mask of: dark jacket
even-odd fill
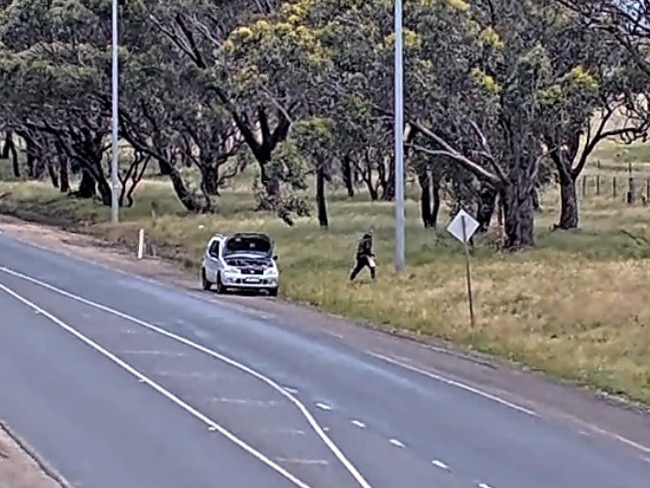
[[[358,258],[369,257],[373,257],[372,245],[373,247],[373,240],[371,235],[367,234],[360,239],[358,244],[356,256]]]

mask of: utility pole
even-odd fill
[[[395,163],[395,268],[397,273],[402,272],[406,267],[405,234],[404,159],[404,125],[403,102],[403,41],[402,0],[395,0],[394,24],[395,38],[394,73],[394,106],[395,114],[394,131],[395,145],[394,149]]]
[[[119,96],[118,37],[119,0],[112,0],[112,103],[112,150],[111,173],[112,190],[111,209],[111,219],[112,223],[119,223],[119,195],[120,191],[119,172],[119,133],[118,129],[119,125],[119,112],[118,108],[119,100]]]

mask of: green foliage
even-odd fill
[[[299,201],[310,173],[326,174],[330,183],[350,177],[342,174],[343,162],[351,164],[370,186],[383,186],[385,199],[391,199],[393,110],[393,4],[384,0],[331,2],[296,0],[261,3],[251,0],[231,0],[218,4],[208,0],[126,1],[120,11],[121,135],[141,158],[158,162],[188,211],[216,211],[212,201],[249,163],[258,167],[260,198],[274,209],[280,201]],[[472,207],[480,201],[477,189],[488,184],[506,203],[506,225],[514,248],[534,243],[532,202],[534,190],[551,183],[553,174],[580,173],[587,155],[607,133],[590,130],[594,115],[624,108],[637,129],[615,134],[632,140],[644,134],[648,121],[645,107],[634,98],[647,89],[647,77],[628,48],[584,28],[581,15],[553,0],[537,2],[510,0],[468,2],[461,0],[418,0],[404,4],[405,117],[412,131],[407,152],[408,172],[427,171],[449,199]],[[103,201],[109,201],[103,153],[110,126],[110,1],[104,0],[11,1],[0,13],[0,78],[4,117],[43,159],[72,160],[74,171],[86,171],[96,182]],[[579,154],[576,143],[588,134],[591,138]],[[239,149],[245,145],[251,160],[246,164]]]

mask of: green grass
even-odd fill
[[[198,216],[184,214],[165,180],[147,181],[138,189],[136,206],[123,210],[123,223],[117,226],[108,223],[109,210],[60,195],[45,183],[7,182],[0,184],[0,211],[68,226],[113,242],[135,246],[138,228],[145,227],[159,254],[176,260],[194,273],[208,236],[217,231],[260,230],[268,232],[276,240],[283,277],[282,295],[288,299],[309,303],[328,311],[419,334],[437,337],[522,363],[557,376],[650,403],[650,235],[648,227],[650,208],[624,205],[622,198],[592,197],[583,200],[581,230],[557,234],[548,231],[557,216],[557,194],[554,189],[544,194],[544,211],[538,215],[538,249],[516,255],[504,255],[493,252],[494,235],[482,236],[473,254],[473,273],[478,327],[470,328],[465,293],[463,250],[443,229],[448,213],[441,214],[442,226],[438,231],[424,230],[419,222],[417,201],[410,199],[407,206],[407,246],[409,269],[402,277],[392,273],[394,207],[389,203],[371,202],[362,193],[350,201],[337,191],[329,200],[331,229],[320,229],[314,218],[300,219],[295,227],[289,228],[273,215],[252,212],[254,203],[242,180],[218,200],[219,214]],[[380,279],[374,284],[365,276],[352,285],[347,279],[357,238],[369,227],[374,227]],[[151,219],[151,204],[158,201],[158,219]]]

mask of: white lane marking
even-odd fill
[[[367,426],[362,422],[356,419],[351,421],[352,424],[360,428],[364,428]]]
[[[284,389],[286,391],[289,393],[293,394],[297,394],[299,393],[297,389],[288,387],[285,386]]]
[[[438,375],[434,373],[414,366],[409,364],[373,351],[366,351],[369,355],[404,368],[421,374],[435,380],[477,395],[524,414],[532,416],[539,417],[537,413],[529,409],[515,404],[495,395],[486,392],[466,384]]]
[[[332,331],[328,329],[321,329],[323,333],[329,335],[338,339],[344,339],[344,337],[342,334]]]
[[[123,329],[119,330],[120,335],[121,334],[130,335],[135,335],[139,332],[133,329]]]
[[[327,411],[331,411],[331,407],[330,406],[326,404],[321,402],[318,402],[315,404],[317,408]]]
[[[266,429],[262,429],[261,432],[275,434],[284,434],[294,436],[301,436],[306,435],[305,431],[299,429],[283,428],[268,428]]]
[[[446,470],[450,470],[449,466],[443,462],[439,460],[433,460],[432,463],[435,466],[441,469]]]
[[[489,485],[484,483],[479,483],[478,486],[480,488],[493,488]]]
[[[396,439],[390,439],[389,443],[390,442],[393,445],[400,448],[404,448],[405,446],[402,442]]]
[[[372,488],[370,485],[334,442],[326,435],[327,430],[320,426],[304,404],[294,396],[286,391],[276,382],[259,372],[224,355],[149,323],[119,311],[76,295],[16,271],[0,266],[0,271],[44,288],[58,294],[139,325],[144,328],[174,340],[223,362],[256,378],[270,387],[292,402],[326,446],[341,463],[355,480],[363,488]]]
[[[306,465],[329,465],[329,462],[327,460],[317,459],[311,459],[289,458],[276,458],[276,461],[286,463]]]
[[[628,446],[638,450],[647,454],[650,454],[650,447],[645,446],[635,442],[617,434],[608,431],[600,428],[592,424],[587,423],[578,419],[574,417],[571,417],[573,420],[578,422],[585,426],[594,432],[618,441]]]
[[[214,380],[218,379],[222,380],[228,377],[222,374],[216,373],[187,372],[179,372],[163,370],[154,370],[152,375],[173,378],[187,378],[207,380]]]
[[[217,403],[224,403],[242,405],[261,406],[265,407],[270,406],[276,406],[280,404],[280,402],[272,400],[259,400],[243,399],[231,398],[218,397],[214,398],[210,398],[210,402]]]
[[[120,367],[143,382],[187,412],[207,425],[212,430],[216,431],[282,476],[300,488],[311,488],[308,485],[236,436],[225,428],[182,400],[178,397],[112,353],[57,317],[0,283],[0,289],[33,310],[38,310],[40,314],[96,351],[113,362]]]
[[[118,354],[143,355],[152,355],[172,357],[185,357],[186,355],[185,353],[177,352],[166,351],[152,350],[125,350],[121,351],[118,351]]]

